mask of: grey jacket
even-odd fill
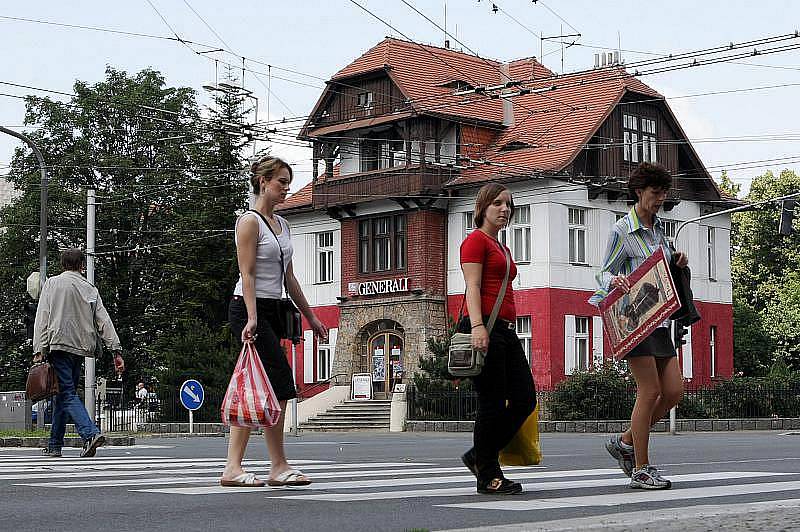
[[[34,328],[33,352],[38,353],[59,350],[86,357],[95,357],[96,339],[95,323],[105,346],[112,351],[121,351],[121,344],[112,322],[95,286],[88,282],[80,273],[73,271],[67,271],[46,280],[39,300]],[[96,304],[96,311],[93,316],[93,304]]]

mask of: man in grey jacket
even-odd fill
[[[84,442],[80,457],[94,457],[97,448],[105,443],[105,438],[93,422],[76,391],[82,368],[84,357],[94,357],[102,354],[97,341],[98,332],[106,347],[114,353],[114,364],[118,373],[124,372],[124,362],[121,355],[121,345],[113,324],[103,304],[97,289],[82,276],[81,272],[85,265],[84,252],[74,248],[63,250],[60,261],[64,272],[49,279],[44,283],[38,305],[34,328],[33,350],[35,362],[47,356],[57,375],[59,384],[59,393],[54,397],[52,423],[49,444],[43,452],[46,456],[60,457],[67,422],[70,417]]]

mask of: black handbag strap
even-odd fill
[[[288,286],[286,282],[285,272],[284,255],[280,241],[277,234],[275,232],[264,215],[258,211],[254,209],[250,209],[249,212],[252,212],[258,215],[268,228],[273,235],[275,239],[280,253],[281,271],[282,284],[286,293],[286,296],[290,298],[289,293]],[[280,226],[287,231],[288,229],[283,227],[283,224]]]

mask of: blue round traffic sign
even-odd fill
[[[189,379],[184,382],[179,389],[181,402],[183,406],[189,410],[197,410],[202,406],[204,397],[204,391],[202,385],[197,380]]]

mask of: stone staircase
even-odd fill
[[[300,430],[323,432],[370,430],[379,431],[389,431],[391,400],[349,401],[334,405],[331,409],[312,417],[299,425]]]

